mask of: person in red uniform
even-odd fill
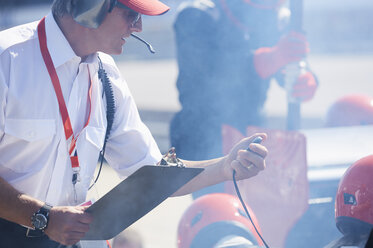
[[[335,216],[336,226],[343,236],[340,239],[333,241],[324,248],[356,247],[362,248],[365,247],[373,247],[373,238],[371,233],[373,229],[373,182],[372,178],[373,174],[373,155],[369,155],[357,161],[349,167],[341,179],[339,184],[335,202]]]
[[[222,154],[222,143],[221,128],[223,124],[228,124],[244,133],[248,125],[261,126],[265,124],[263,109],[271,79],[275,79],[283,87],[285,83],[286,66],[304,58],[309,51],[309,46],[305,35],[290,30],[288,24],[289,10],[283,7],[285,0],[198,0],[187,2],[181,5],[174,24],[177,52],[178,70],[177,86],[181,110],[177,112],[171,122],[170,129],[171,145],[175,147],[179,155],[188,159],[209,159]],[[307,64],[304,73],[299,76],[291,91],[291,95],[301,101],[309,101],[314,96],[317,86],[316,78]],[[217,189],[210,189],[194,194],[197,196],[209,191],[221,191]]]

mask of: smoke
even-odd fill
[[[373,20],[372,14],[373,4],[371,1],[363,0],[352,1],[348,0],[342,2],[333,0],[325,1],[305,1],[305,29],[311,45],[313,53],[332,54],[356,54],[373,53],[373,47],[371,46],[373,39],[373,30],[370,25]]]

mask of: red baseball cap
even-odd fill
[[[154,16],[156,15],[160,15],[165,13],[170,9],[168,6],[161,2],[157,0],[118,0],[118,2],[141,14],[146,15]]]

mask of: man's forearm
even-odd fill
[[[172,195],[174,196],[178,196],[187,194],[195,191],[207,186],[213,185],[228,180],[232,180],[233,171],[236,171],[236,176],[234,177],[238,180],[247,179],[257,175],[261,171],[265,168],[265,158],[268,152],[266,148],[263,145],[253,142],[258,136],[265,140],[267,135],[263,133],[255,134],[249,137],[243,139],[232,148],[229,154],[223,157],[215,159],[203,161],[185,161],[186,167],[197,168],[204,168],[205,170]]]
[[[188,194],[203,188],[209,186],[225,181],[223,170],[222,171],[223,166],[220,164],[224,162],[224,157],[210,160],[200,161],[183,161],[186,167],[193,168],[204,168],[205,170],[198,175],[182,187],[176,192],[171,196],[179,196]]]
[[[28,226],[32,226],[31,223],[31,216],[43,206],[43,202],[21,193],[12,186],[2,178],[0,176],[0,217],[16,223]]]

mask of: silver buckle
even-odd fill
[[[173,147],[171,147],[168,151],[162,158],[160,162],[158,163],[159,165],[168,166],[185,167],[185,166],[181,160],[177,158],[176,153],[176,149]]]
[[[27,228],[26,235],[26,237],[33,238],[38,237],[42,237],[44,233],[42,231],[29,228]]]

